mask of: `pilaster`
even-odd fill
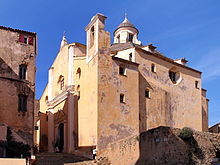
[[[74,151],[74,142],[75,144],[74,139],[74,93],[70,91],[68,95],[68,122],[67,120],[68,124],[68,132],[67,130],[68,134],[68,139],[67,137],[68,141],[67,152],[70,153],[73,151]]]
[[[54,138],[54,109],[48,109],[48,152],[54,152],[54,143],[55,145]]]
[[[73,60],[74,54],[74,48],[75,47],[71,46],[69,48],[69,61],[68,76],[68,85],[73,85],[74,84],[73,75],[73,62],[74,58]]]
[[[51,101],[53,98],[53,73],[54,69],[52,66],[49,70],[48,79],[48,101]]]
[[[54,145],[53,147],[54,143],[54,109],[52,108],[48,108],[48,152],[54,152]],[[49,70],[48,85],[48,101],[49,101],[53,100],[53,72],[54,68],[52,66]]]

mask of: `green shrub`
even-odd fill
[[[188,140],[192,138],[193,137],[193,133],[192,129],[188,127],[184,127],[180,132],[179,137],[183,139],[184,140]]]
[[[139,136],[137,136],[136,139],[138,142],[140,140]]]

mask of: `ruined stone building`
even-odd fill
[[[33,143],[34,122],[34,115],[35,87],[36,64],[37,44],[37,38],[36,33],[4,27],[0,25],[0,124],[4,124],[6,126],[11,128],[12,134],[16,140],[28,144],[32,147]]]
[[[87,36],[87,41],[86,45],[75,43],[68,44],[64,35],[60,49],[55,60],[49,70],[48,82],[40,100],[40,145],[42,151],[55,152],[55,147],[58,146],[60,151],[68,153],[79,152],[90,148],[97,148],[98,154],[104,150],[109,144],[127,137],[137,135],[150,129],[160,126],[167,126],[179,128],[187,126],[199,131],[208,131],[208,101],[205,94],[206,91],[202,89],[201,72],[187,66],[187,61],[185,58],[176,60],[170,59],[161,53],[151,44],[144,46],[138,39],[139,30],[126,19],[120,24],[114,32],[114,42],[111,46],[110,32],[105,31],[105,23],[106,17],[101,14],[96,14],[85,29]]]
[[[209,132],[216,133],[220,133],[220,123],[218,123],[214,125],[209,128]]]

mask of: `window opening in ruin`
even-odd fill
[[[149,89],[146,89],[145,92],[145,96],[146,98],[150,98],[150,93]]]
[[[132,61],[132,53],[130,53],[129,56],[129,61]]]
[[[156,68],[155,64],[152,64],[151,67],[151,71],[155,73],[156,72]]]
[[[121,65],[119,67],[119,74],[121,75],[125,75],[125,67]]]
[[[176,72],[170,71],[169,70],[169,75],[170,79],[174,82],[176,82]]]
[[[18,111],[26,112],[27,110],[27,96],[22,94],[19,94],[18,97]]]
[[[24,79],[25,80],[26,79],[26,75],[27,65],[23,64],[22,64],[20,65],[19,66],[19,79]]]
[[[120,103],[124,103],[125,102],[125,98],[124,94],[120,94]]]
[[[195,81],[195,88],[199,89],[199,82],[197,81]]]
[[[133,35],[131,34],[129,34],[129,39],[128,40],[129,42],[133,42]]]

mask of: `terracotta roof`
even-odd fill
[[[111,48],[110,49],[111,52],[119,51],[124,50],[135,47],[141,47],[141,45],[135,44],[131,42],[127,42],[129,43],[118,43],[112,44]]]
[[[187,69],[201,74],[202,72],[199,71],[191,68],[187,66],[174,62],[175,61],[163,55],[155,53],[152,53],[148,51],[144,50],[141,48],[136,47],[136,49],[149,54],[154,56],[155,57],[162,59],[163,59],[163,60],[176,65]]]
[[[16,32],[26,33],[27,34],[36,35],[36,33],[34,32],[24,31],[24,30],[9,28],[11,27],[0,26],[0,29],[8,30]]]
[[[187,66],[177,63],[173,60],[165,56],[160,52],[156,50],[155,49],[154,53],[150,52],[141,48],[143,47],[140,45],[138,45],[130,42],[128,43],[117,43],[112,45],[110,51],[115,54],[119,51],[124,50],[135,47],[136,49],[149,54],[155,56],[153,57],[157,57],[171,63],[179,66],[201,74],[202,72],[199,71],[191,68]]]
[[[113,56],[112,55],[112,59],[118,61],[122,62],[133,65],[138,66],[140,64],[130,61],[120,58]]]

